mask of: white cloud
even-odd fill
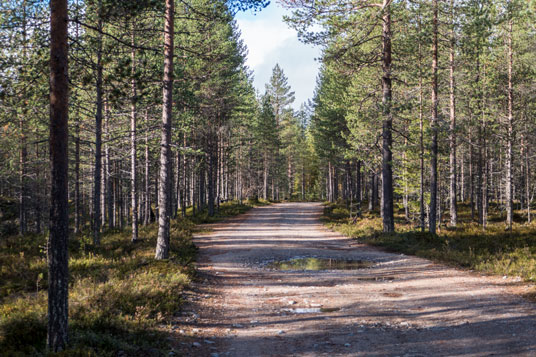
[[[296,32],[288,27],[282,20],[285,10],[273,3],[268,8],[255,15],[246,13],[242,13],[237,16],[237,22],[242,33],[242,38],[248,48],[247,64],[254,72],[254,85],[262,93],[270,77],[272,69],[277,62],[282,67],[296,96],[296,100],[293,106],[297,110],[302,103],[312,97],[319,65],[314,59],[320,55],[320,49],[302,43],[298,40]]]
[[[296,36],[291,29],[280,26],[274,26],[274,24],[266,20],[255,21],[239,19],[237,22],[242,32],[242,38],[247,45],[248,49],[248,60],[247,62],[250,67],[254,68],[264,63],[266,57],[273,53],[276,53],[285,41]]]

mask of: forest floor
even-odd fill
[[[208,356],[360,356],[482,356],[497,355],[536,356],[536,305],[519,295],[530,287],[518,278],[494,276],[453,268],[424,259],[397,253],[389,253],[348,238],[327,229],[320,220],[324,208],[318,203],[285,203],[255,208],[244,215],[208,226],[210,232],[196,235],[194,242],[200,249],[198,263],[200,278],[194,285],[195,294],[184,309],[182,322],[176,326],[176,350],[185,355]],[[272,270],[268,265],[275,260],[286,260],[298,257],[310,257],[369,261],[371,266],[356,270]]]
[[[157,262],[154,257],[158,225],[154,223],[140,228],[138,241],[132,244],[129,230],[108,230],[103,232],[99,246],[95,246],[87,229],[69,240],[70,272],[69,297],[69,347],[58,355],[65,356],[125,357],[170,356],[175,354],[171,348],[170,341],[175,341],[175,321],[180,319],[184,302],[191,298],[190,282],[198,278],[194,267],[197,251],[192,242],[192,233],[201,231],[195,224],[214,222],[242,213],[263,202],[228,202],[222,204],[216,216],[209,218],[205,210],[195,214],[188,208],[187,217],[171,220],[170,259]],[[46,235],[36,234],[6,236],[0,234],[0,356],[39,356],[48,355],[45,350],[47,301]]]

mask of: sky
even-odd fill
[[[319,66],[319,62],[314,59],[320,57],[320,48],[309,45],[305,45],[298,40],[296,31],[288,27],[283,21],[283,15],[288,12],[273,0],[269,6],[256,14],[249,12],[241,12],[236,15],[236,19],[242,34],[241,36],[248,48],[247,64],[254,72],[254,85],[257,90],[264,94],[266,84],[269,80],[272,70],[276,63],[280,65],[288,79],[290,85],[295,94],[296,99],[293,105],[293,109],[299,109],[301,104],[312,98]]]

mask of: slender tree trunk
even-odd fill
[[[409,187],[408,180],[409,182],[408,173],[408,162],[407,158],[408,142],[407,138],[405,138],[404,143],[404,150],[402,158],[403,163],[404,167],[404,180],[403,178],[404,186],[403,202],[405,219],[408,223],[410,219],[409,214]]]
[[[264,200],[267,200],[268,198],[268,156],[267,152],[264,153],[263,168],[263,196]]]
[[[169,256],[170,234],[170,198],[171,166],[170,159],[171,129],[172,110],[173,68],[174,44],[174,0],[166,0],[164,46],[164,72],[162,128],[161,143],[160,166],[160,181],[158,194],[159,214],[159,226],[157,244],[155,256],[156,259],[167,259]]]
[[[482,133],[481,137],[482,167],[482,180],[481,178],[482,185],[481,192],[482,196],[481,200],[482,206],[482,210],[481,223],[484,229],[487,227],[487,222],[489,202],[489,163],[488,158],[489,156],[486,135],[487,137],[486,102],[487,97],[485,92],[486,80],[486,66],[484,62],[482,69],[482,83],[483,87],[482,91],[481,108],[481,127]]]
[[[391,27],[390,0],[383,0],[384,9],[383,20],[382,45],[382,86],[383,96],[382,101],[384,118],[383,119],[383,126],[382,135],[383,139],[382,146],[382,199],[383,229],[384,232],[394,232],[395,229],[394,222],[393,191],[392,170],[392,116],[391,107],[392,103],[391,72],[391,64],[392,60],[391,47]]]
[[[470,140],[470,146],[469,169],[469,183],[470,195],[471,217],[471,221],[475,221],[475,202],[474,198],[475,194],[474,183],[474,157],[473,138],[470,132],[469,142]]]
[[[105,158],[104,162],[105,166],[104,173],[106,177],[106,183],[105,192],[106,190],[107,214],[108,226],[111,228],[115,228],[115,223],[113,217],[113,208],[112,185],[112,180],[113,182],[111,167],[111,162],[110,145],[106,143],[105,148]],[[110,117],[109,106],[108,102],[105,99],[104,106],[105,125],[106,139],[110,141],[110,125],[109,121]]]
[[[214,183],[215,179],[216,163],[217,159],[216,159],[214,150],[214,146],[213,142],[210,142],[209,154],[208,173],[207,177],[208,185],[207,190],[208,188],[208,213],[210,217],[214,216],[215,210],[215,194],[214,196],[215,187]],[[211,141],[213,140],[209,139]]]
[[[187,159],[186,154],[185,154],[183,155],[182,156],[182,162],[183,176],[182,174],[183,184],[182,205],[181,204],[182,210],[182,216],[185,217],[186,215],[187,198],[188,186],[188,180],[187,182],[188,177],[187,172],[188,174],[187,167],[188,162]],[[183,135],[183,146],[185,147],[187,146],[187,142],[186,135]]]
[[[68,38],[67,31],[68,19],[67,0],[50,0],[51,13],[50,22],[50,132],[49,141],[51,168],[51,180],[49,237],[47,246],[48,278],[48,323],[47,346],[50,351],[57,352],[65,349],[68,342],[68,251],[67,247],[69,232],[68,183],[68,105],[69,95],[68,72]]]
[[[422,76],[420,76],[419,81],[419,125],[420,135],[419,139],[420,151],[419,155],[420,161],[420,190],[419,194],[420,212],[420,224],[421,232],[424,232],[425,228],[425,216],[424,193],[424,126],[423,103],[423,93]],[[420,52],[420,44],[419,46],[419,54]]]
[[[131,166],[130,170],[131,186],[131,210],[132,232],[131,241],[135,243],[138,239],[138,207],[136,166],[137,154],[137,140],[136,136],[137,132],[137,110],[136,106],[137,98],[137,86],[135,77],[136,73],[136,67],[135,36],[134,21],[132,26],[131,43],[132,45],[131,52],[131,118],[130,138],[131,144],[130,152]]]
[[[433,0],[433,31],[432,54],[432,90],[431,97],[432,107],[431,130],[432,137],[431,145],[430,200],[429,230],[432,234],[436,234],[437,204],[438,171],[437,167],[438,155],[438,129],[437,125],[438,117],[438,0]]]
[[[148,225],[150,222],[151,199],[150,184],[150,169],[149,146],[149,116],[148,111],[145,112],[146,125],[147,127],[145,133],[145,205],[144,212],[145,210],[144,219],[144,226]]]
[[[176,203],[176,210],[174,214],[175,219],[178,215],[179,210],[182,208],[182,184],[181,177],[182,169],[181,165],[182,161],[182,157],[180,147],[177,151],[176,160],[176,195],[175,199]],[[180,139],[179,137],[179,141],[180,143]]]
[[[326,173],[326,186],[325,184],[326,197],[327,201],[332,202],[331,191],[331,171],[330,162],[328,162],[328,165]]]
[[[24,115],[20,113],[19,118],[20,141],[19,162],[19,234],[22,235],[26,234],[27,230],[27,222],[26,195],[27,197],[26,183],[27,147],[25,130],[24,121]]]
[[[293,191],[293,179],[292,160],[291,156],[290,154],[288,160],[287,171],[288,187],[289,199],[292,199]]]
[[[100,243],[101,219],[101,181],[102,167],[101,163],[102,159],[102,154],[101,150],[102,144],[102,119],[103,105],[102,82],[103,73],[102,58],[102,21],[101,16],[102,2],[99,0],[97,14],[98,20],[97,27],[98,31],[97,36],[97,61],[96,68],[97,72],[96,85],[96,98],[95,137],[95,157],[94,180],[94,188],[93,201],[94,211],[93,234],[93,243],[98,246]]]
[[[508,103],[507,126],[507,144],[505,161],[506,179],[506,214],[507,212],[506,222],[507,228],[511,231],[513,220],[513,180],[512,169],[513,147],[513,95],[512,72],[513,62],[512,39],[512,20],[509,20],[508,24],[507,47],[507,57],[508,79]]]
[[[80,232],[81,199],[80,196],[80,121],[79,112],[76,119],[75,128],[75,180],[74,203],[75,207],[74,224],[74,233],[76,234]]]
[[[455,67],[455,42],[454,19],[454,0],[450,0],[451,16],[451,32],[449,58],[449,82],[450,116],[450,125],[449,129],[450,138],[449,142],[450,146],[450,154],[449,158],[450,172],[450,187],[449,191],[450,211],[450,225],[455,228],[457,224],[457,206],[456,202],[457,196],[457,188],[456,181],[457,175],[456,168],[457,170],[456,155],[456,124],[455,79],[454,75]]]
[[[26,207],[27,185],[26,178],[27,152],[26,129],[24,125],[24,122],[26,111],[24,107],[19,115],[20,144],[19,153],[19,232],[21,236],[27,233],[27,211]],[[22,6],[23,17],[22,22],[22,36],[23,40],[22,47],[22,66],[21,75],[25,77],[26,71],[26,56],[27,36],[26,1],[23,1]],[[24,102],[26,99],[26,88],[22,88],[20,96]]]
[[[466,201],[465,176],[465,150],[461,152],[460,172],[460,199],[463,203],[464,202]]]
[[[75,178],[74,201],[74,206],[75,210],[74,217],[74,234],[76,235],[80,232],[81,210],[80,183],[80,110],[78,109],[76,110],[75,133]],[[77,42],[80,37],[80,25],[77,23],[75,27],[75,38]],[[75,3],[77,13],[79,11],[78,0]]]
[[[357,211],[357,216],[360,217],[361,215],[361,205],[362,201],[361,186],[361,162],[359,159],[356,164],[356,189]]]
[[[531,224],[531,203],[530,182],[530,162],[529,157],[530,159],[528,140],[527,143],[525,150],[525,183],[527,212],[527,222]]]

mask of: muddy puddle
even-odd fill
[[[358,260],[338,259],[326,258],[307,257],[303,258],[296,258],[288,260],[277,261],[271,262],[266,265],[266,268],[277,270],[306,270],[310,271],[333,270],[355,270],[368,268],[374,265],[373,261]]]

